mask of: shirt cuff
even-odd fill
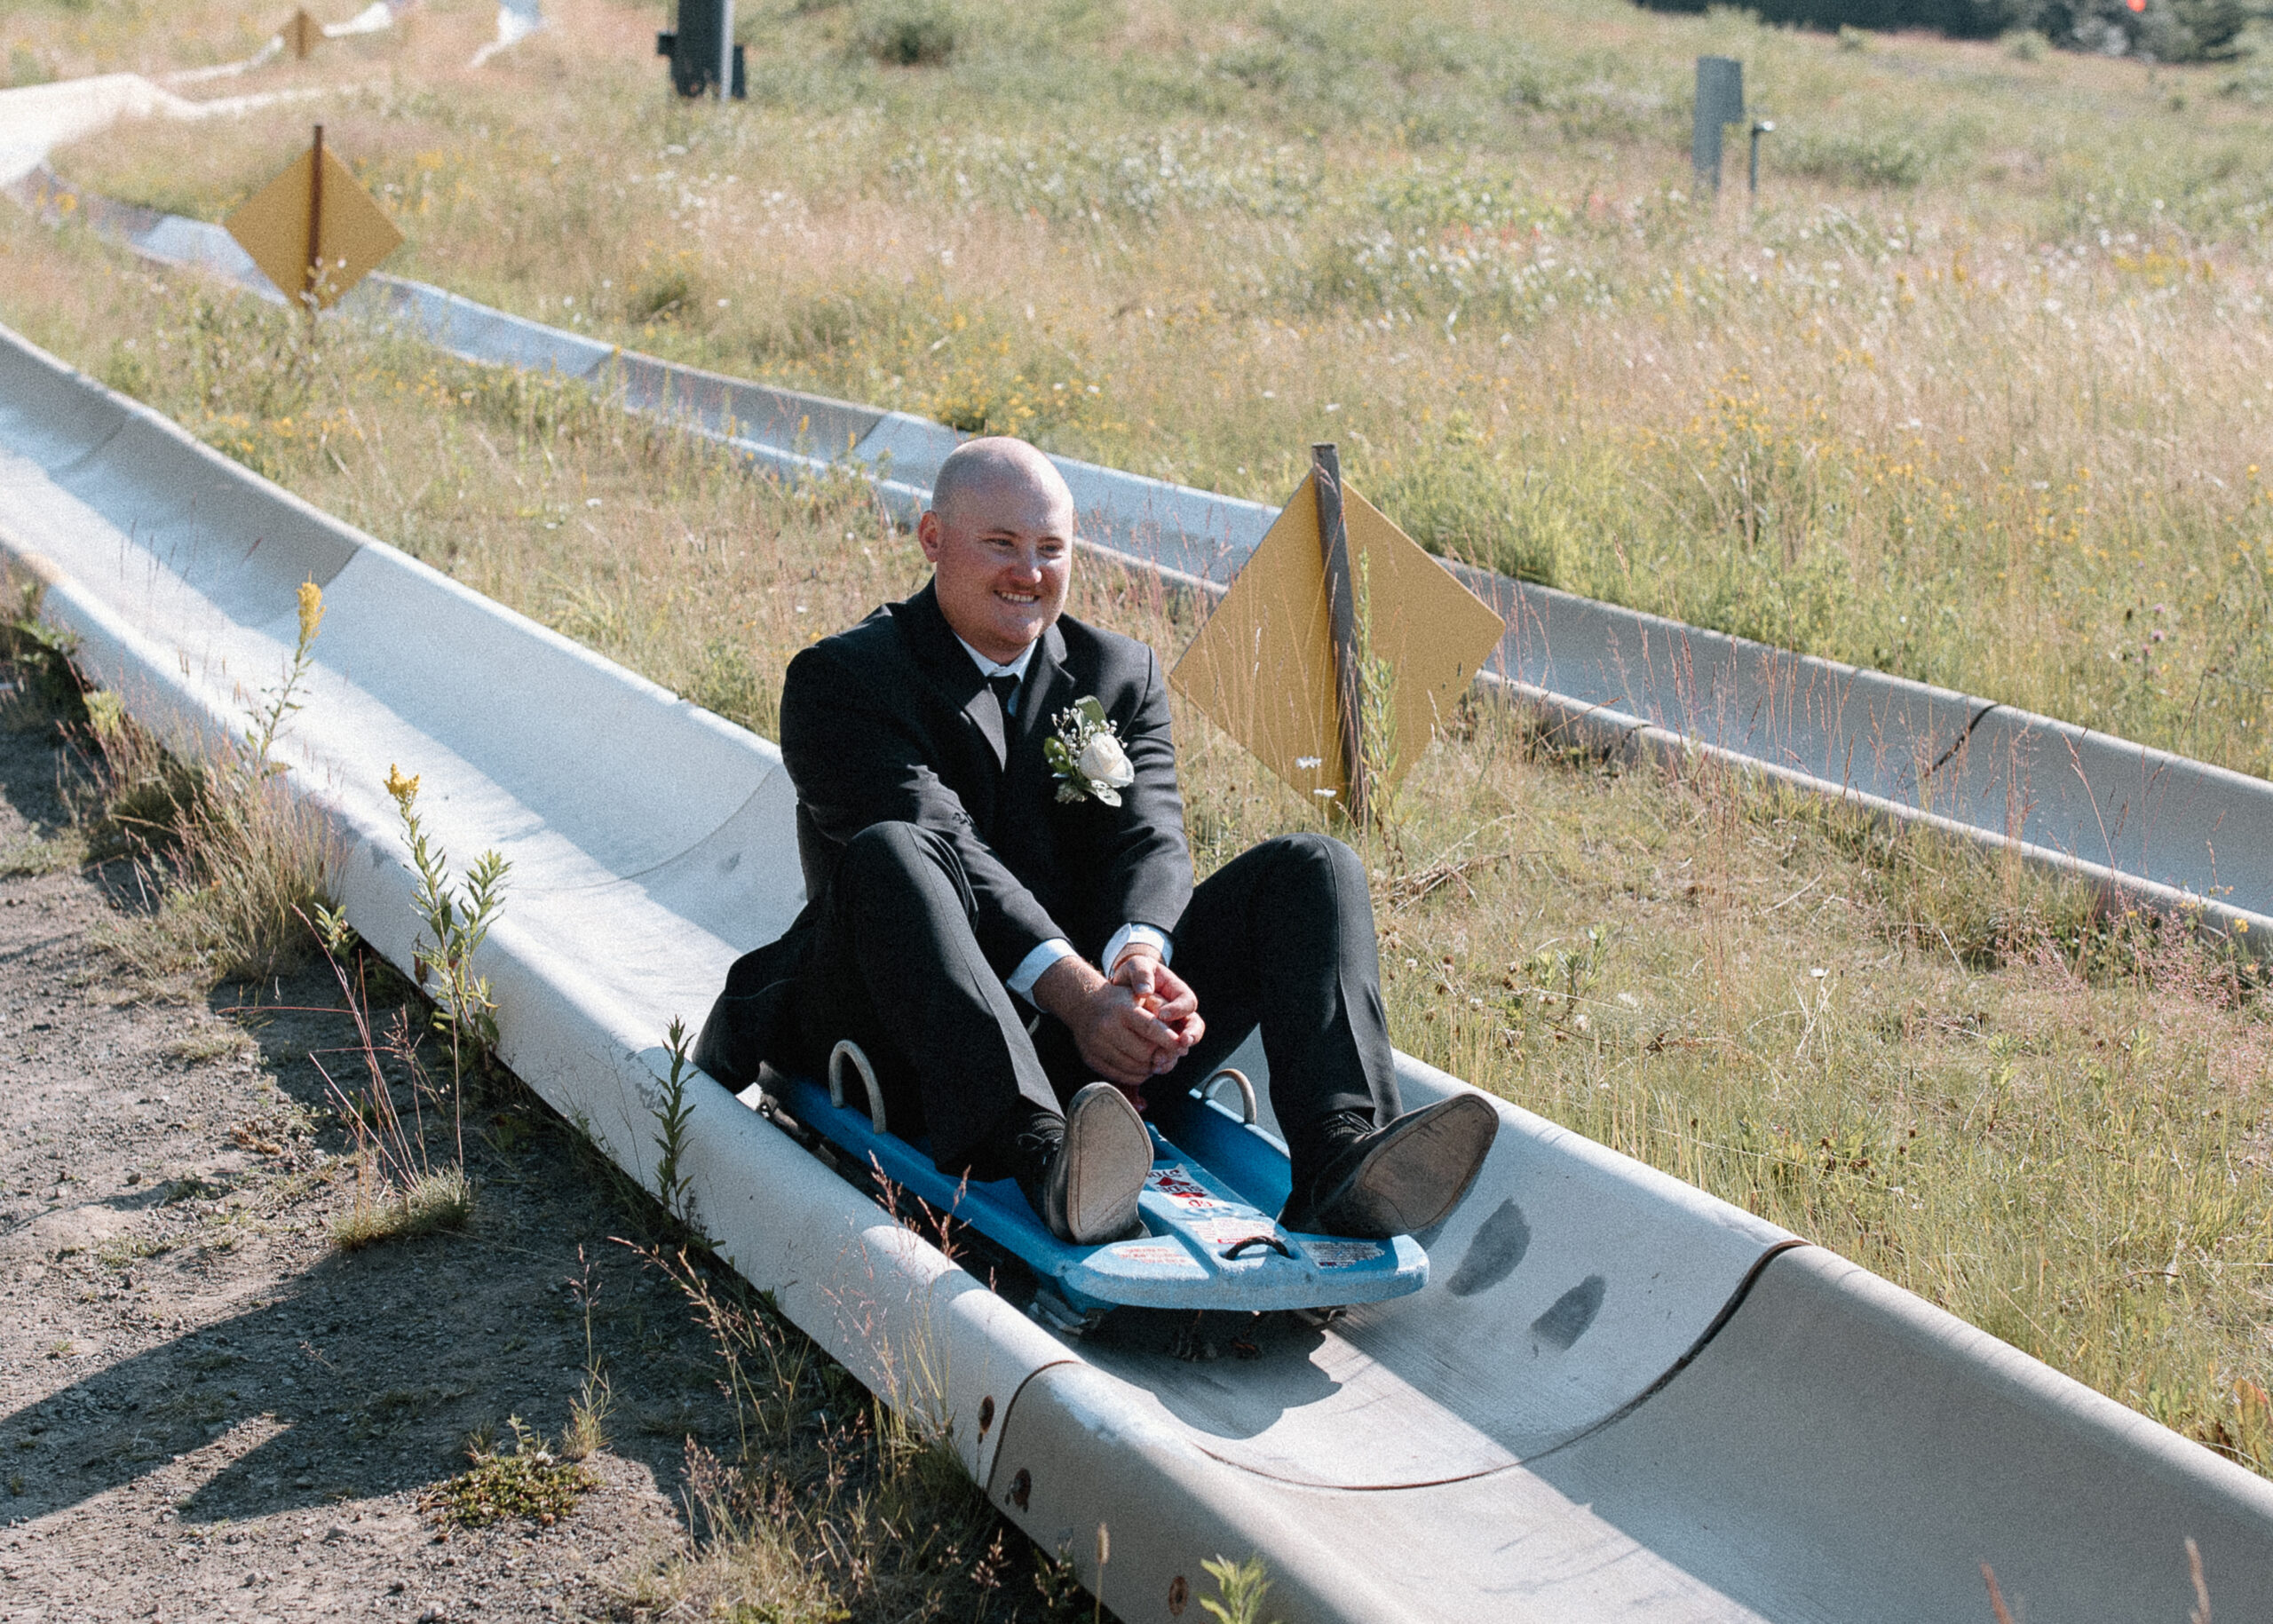
[[[1109,940],[1099,957],[1100,969],[1110,977],[1119,957],[1129,946],[1137,943],[1148,944],[1154,948],[1164,964],[1171,961],[1173,945],[1165,933],[1153,927],[1131,922],[1121,928]]]
[[[1053,938],[1041,942],[1023,959],[1004,983],[1009,991],[1031,1003],[1033,988],[1043,973],[1061,959],[1075,956],[1075,949],[1064,939]]]

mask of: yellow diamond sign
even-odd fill
[[[319,130],[316,144],[227,218],[224,226],[288,299],[327,310],[400,244],[402,234],[337,156],[323,146]]]
[[[1314,475],[1305,479],[1172,673],[1171,684],[1286,781],[1302,791],[1349,795],[1342,751],[1332,609],[1320,540]],[[1416,762],[1505,631],[1501,619],[1383,514],[1345,484],[1342,488],[1350,564],[1366,606],[1358,634],[1369,665],[1390,677],[1381,789],[1391,788]]]

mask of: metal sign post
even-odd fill
[[[718,23],[717,50],[714,60],[715,77],[712,90],[714,95],[724,100],[735,92],[733,25],[733,0],[717,0]]]
[[[1344,788],[1343,809],[1352,822],[1361,825],[1367,820],[1370,797],[1363,738],[1365,653],[1358,627],[1337,447],[1330,442],[1312,445],[1312,477],[1317,497],[1319,541],[1329,603],[1339,739]]]
[[[307,274],[302,297],[309,317],[312,332],[322,292],[324,275],[321,228],[322,221],[324,154],[323,126],[316,123],[313,127],[309,191]]]
[[[1725,125],[1745,122],[1742,62],[1735,59],[1705,56],[1697,59],[1692,158],[1695,172],[1717,194],[1720,190],[1723,132]]]

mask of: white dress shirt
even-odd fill
[[[1004,980],[1008,990],[1032,1004],[1032,990],[1042,974],[1061,959],[1076,955],[1071,944],[1059,937],[1039,943]],[[1155,950],[1163,963],[1168,963],[1173,947],[1165,933],[1150,925],[1130,922],[1120,928],[1107,943],[1099,958],[1100,970],[1109,977],[1126,950],[1133,945],[1148,944]],[[1012,661],[1004,664],[989,659],[958,636],[956,639],[986,677],[1010,674],[1023,683],[1034,658],[1036,645],[1031,644]],[[1022,685],[1010,707],[1013,716],[1024,697]]]

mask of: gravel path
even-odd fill
[[[41,842],[62,827],[53,732],[0,733],[0,1622],[132,1619],[503,1619],[607,1616],[618,1581],[680,1544],[678,1487],[685,1440],[732,1438],[702,1345],[677,1289],[611,1238],[643,1222],[564,1129],[527,1100],[485,1107],[467,1130],[479,1202],[468,1231],[342,1254],[329,1243],[329,1219],[352,1201],[352,1169],[310,1055],[351,1041],[344,1018],[273,1007],[339,1005],[328,969],[265,987],[172,997],[131,978],[99,943],[122,915],[100,874],[40,869]],[[589,1462],[601,1485],[556,1525],[447,1530],[421,1496],[465,1466],[468,1435],[514,1417],[558,1438],[587,1360],[579,1246],[598,1287],[591,1333],[614,1393],[608,1447]]]

